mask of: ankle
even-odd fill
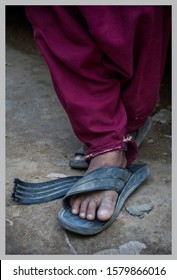
[[[127,164],[127,161],[123,151],[118,150],[114,150],[114,151],[107,152],[102,154],[100,154],[91,159],[89,168],[88,169],[86,173],[88,173],[100,167],[109,166],[118,166],[124,168],[125,168]]]

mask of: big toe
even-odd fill
[[[112,191],[107,191],[109,192],[105,192],[100,205],[97,212],[97,218],[102,221],[106,221],[109,220],[114,212],[115,207],[117,199],[118,196],[116,192]]]

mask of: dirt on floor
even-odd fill
[[[140,147],[138,160],[147,163],[151,171],[151,176],[129,197],[116,220],[109,228],[97,235],[89,237],[85,237],[63,230],[57,219],[57,213],[61,205],[61,199],[34,205],[24,205],[14,202],[11,198],[14,178],[18,177],[23,180],[31,182],[38,182],[51,180],[47,176],[52,173],[57,173],[67,175],[83,175],[84,171],[75,170],[70,168],[68,163],[81,144],[74,134],[66,114],[58,101],[51,82],[49,71],[34,42],[31,26],[23,19],[8,21],[6,32],[7,37],[6,48],[6,255],[37,255],[41,254],[48,255],[92,255],[96,254],[105,255],[135,254],[148,255],[168,255],[172,254],[171,219],[171,94],[169,66],[167,63],[165,78],[161,86],[160,99],[153,113],[153,123],[150,132]],[[128,206],[136,206],[144,204],[153,206],[141,216],[134,216],[126,210]]]

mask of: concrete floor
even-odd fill
[[[57,221],[57,212],[61,205],[61,199],[37,205],[21,205],[11,200],[11,194],[14,178],[17,177],[23,180],[33,182],[48,181],[47,175],[53,172],[69,175],[83,175],[83,171],[72,170],[67,163],[80,145],[79,141],[74,135],[67,117],[58,100],[53,89],[48,69],[33,41],[31,29],[27,26],[16,23],[9,25],[7,29],[6,60],[6,187],[6,255],[91,255],[95,254],[106,255],[138,255],[171,255],[171,249],[171,150],[171,126],[169,97],[170,93],[168,85],[163,84],[161,91],[161,99],[153,114],[162,113],[162,109],[166,109],[159,119],[155,118],[150,132],[139,150],[139,160],[147,163],[151,170],[151,175],[131,196],[126,202],[115,222],[103,232],[95,236],[85,237],[63,230]],[[145,213],[143,218],[130,215],[124,208],[131,205],[138,205],[142,203],[152,204],[153,208],[149,213]]]

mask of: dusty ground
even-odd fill
[[[62,230],[57,219],[57,212],[61,204],[61,199],[38,205],[20,205],[11,200],[11,194],[14,178],[17,177],[23,180],[33,182],[48,181],[47,175],[53,172],[69,175],[83,175],[82,171],[72,170],[67,163],[80,145],[73,133],[67,117],[56,96],[52,86],[48,69],[34,43],[30,27],[20,20],[8,24],[7,28],[6,89],[6,207],[6,254],[34,254],[65,255],[84,254],[88,255],[97,254],[109,255],[128,254],[157,255],[171,255],[171,149],[170,90],[168,76],[162,86],[160,101],[154,112],[155,116],[160,112],[160,118],[154,120],[150,133],[143,143],[139,150],[139,160],[148,163],[151,170],[151,176],[142,186],[138,188],[126,202],[120,214],[112,226],[98,235],[90,237],[84,237]],[[144,218],[135,217],[127,213],[125,206],[142,204],[140,203],[151,203],[154,207],[149,213],[145,213]],[[162,109],[167,109],[162,115]]]

